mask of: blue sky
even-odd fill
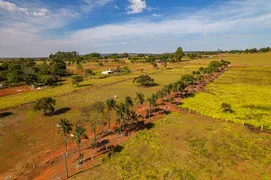
[[[271,46],[271,0],[155,0],[0,0],[0,57],[29,57],[46,56],[57,51],[77,51],[83,54],[92,52],[109,53],[135,52],[148,53],[154,53],[173,52],[179,45],[185,50],[213,50],[222,49],[226,50],[233,49],[258,48],[267,46]]]

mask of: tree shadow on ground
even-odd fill
[[[80,171],[76,173],[71,176],[68,177],[70,178],[77,175],[85,172],[100,166],[102,164],[97,164],[99,165],[96,165],[90,168]]]
[[[67,107],[63,107],[65,108],[61,108],[56,111],[49,114],[47,115],[50,116],[54,116],[58,115],[63,114],[71,110],[71,108]]]
[[[258,106],[251,104],[252,105],[248,105],[242,106],[245,108],[254,109],[266,111],[270,111],[271,109],[271,107],[266,106],[262,106],[258,105]]]
[[[77,86],[79,87],[84,87],[93,86],[93,84],[84,84],[82,85]]]
[[[0,118],[8,117],[9,116],[13,115],[13,113],[11,112],[2,112],[4,113],[0,113]]]
[[[150,122],[149,122],[145,124],[145,128],[148,130],[149,130],[155,127],[155,124]]]

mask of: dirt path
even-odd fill
[[[0,97],[2,97],[6,96],[20,93],[25,92],[31,91],[34,90],[29,87],[31,86],[17,86],[19,87],[15,87],[0,89]]]

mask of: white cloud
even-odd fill
[[[27,8],[23,8],[19,7],[13,3],[6,1],[0,0],[0,8],[10,12],[22,12],[28,14],[28,10]]]
[[[152,16],[155,17],[162,17],[162,15],[160,14],[153,13]]]
[[[29,16],[25,15],[24,20],[19,20],[7,19],[8,26],[0,26],[0,56],[46,56],[57,51],[71,51],[75,50],[81,53],[87,53],[96,51],[101,52],[162,52],[171,51],[178,46],[182,46],[188,50],[208,50],[221,48],[225,49],[240,48],[246,48],[264,46],[270,46],[271,33],[267,30],[271,29],[271,2],[268,0],[260,0],[256,1],[248,0],[238,0],[206,8],[192,12],[190,11],[184,15],[182,14],[177,14],[172,18],[164,18],[160,21],[152,21],[152,18],[144,18],[128,21],[123,23],[107,24],[95,27],[69,32],[63,32],[61,37],[46,33],[41,33],[48,30],[61,28],[78,16],[72,11],[64,9],[54,11],[50,10],[46,16]]]
[[[94,8],[98,7],[102,7],[109,3],[113,1],[114,0],[81,0],[81,10],[86,13],[87,13],[91,12]]]
[[[131,4],[127,7],[127,14],[137,14],[143,12],[146,8],[147,10],[147,5],[145,0],[129,0],[127,1]]]
[[[36,16],[44,16],[48,14],[46,13],[49,13],[48,9],[42,8],[41,9],[40,8],[38,12],[34,12],[33,15]]]
[[[121,9],[116,5],[114,5],[115,10],[116,9]]]

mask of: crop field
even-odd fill
[[[184,104],[181,106],[191,109],[208,116],[224,119],[227,119],[241,124],[242,123],[256,127],[264,126],[265,129],[271,129],[271,77],[271,67],[247,67],[243,68],[233,68],[231,69],[206,87],[206,91],[197,94],[193,97],[184,100]],[[233,113],[225,112],[221,109],[221,103],[227,103],[231,105],[234,112]]]
[[[212,118],[190,115],[174,113],[156,121],[152,129],[138,132],[120,147],[120,152],[115,153],[110,159],[105,155],[101,160],[94,163],[89,169],[71,178],[74,179],[174,179],[220,179],[243,180],[252,179],[257,180],[264,179],[268,180],[271,175],[270,160],[271,156],[270,152],[271,140],[271,136],[264,133],[252,133],[247,128],[223,121],[213,121]]]

